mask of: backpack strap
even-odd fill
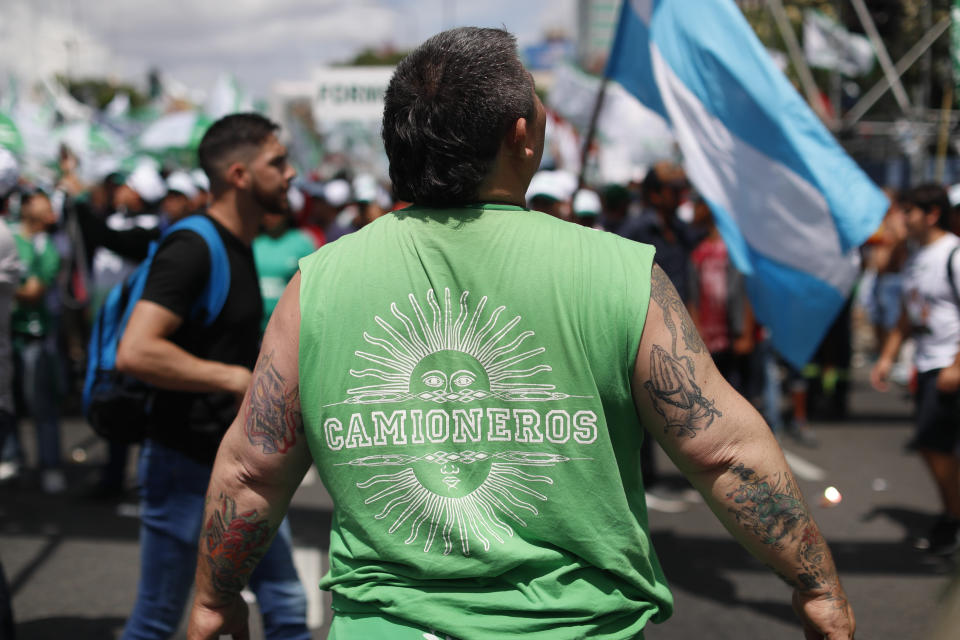
[[[953,269],[953,261],[955,256],[960,248],[960,246],[956,246],[951,251],[947,260],[947,277],[956,302],[959,308],[960,306],[960,291],[958,291],[955,277]]]
[[[230,289],[231,277],[229,259],[220,234],[215,225],[206,215],[191,215],[175,223],[166,229],[161,237],[161,241],[169,235],[181,230],[189,230],[201,236],[207,244],[210,255],[211,271],[207,283],[192,310],[193,316],[202,319],[204,326],[209,327],[217,318],[224,305]]]

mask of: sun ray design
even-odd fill
[[[406,533],[404,544],[414,544],[423,536],[423,553],[429,553],[439,538],[442,542],[442,555],[450,555],[456,546],[464,556],[471,555],[471,540],[475,540],[488,552],[493,541],[502,544],[515,533],[514,527],[527,527],[525,515],[539,515],[538,502],[548,502],[548,496],[539,488],[554,484],[547,475],[535,475],[519,468],[524,466],[550,467],[576,459],[551,453],[512,451],[490,453],[473,451],[453,452],[437,451],[419,456],[400,454],[373,455],[339,464],[363,467],[403,466],[400,471],[375,475],[355,485],[360,489],[375,491],[364,500],[364,504],[380,506],[374,519],[390,522],[388,531],[391,535],[401,530]],[[423,484],[424,474],[435,473],[438,465],[442,474],[460,473],[451,469],[453,463],[469,465],[489,463],[489,470],[475,488],[461,496],[440,495]],[[424,471],[415,471],[417,463],[429,463]]]
[[[433,289],[426,291],[426,310],[413,293],[408,296],[410,311],[403,311],[395,302],[389,306],[394,321],[375,315],[375,324],[383,331],[383,335],[361,334],[370,349],[358,350],[354,354],[367,365],[350,370],[350,376],[369,383],[348,389],[346,399],[335,404],[371,404],[408,401],[416,399],[440,403],[453,402],[467,403],[479,400],[495,398],[507,401],[550,401],[577,397],[556,390],[554,385],[526,380],[553,370],[550,365],[535,360],[545,353],[544,347],[524,347],[535,335],[533,331],[516,329],[523,319],[518,315],[500,323],[507,307],[500,305],[487,314],[488,297],[482,296],[471,311],[468,291],[463,291],[456,302],[449,288],[444,288],[441,300]],[[421,383],[413,377],[422,363],[433,355],[446,352],[459,354],[473,362],[484,375],[455,378],[440,376],[430,379],[429,389],[417,388]]]

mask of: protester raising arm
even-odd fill
[[[188,634],[190,640],[217,638],[221,634],[233,634],[235,638],[247,638],[247,608],[240,594],[253,570],[268,548],[295,491],[311,463],[311,457],[304,435],[300,410],[298,365],[300,276],[298,272],[287,287],[268,324],[251,384],[237,416],[220,445],[208,490],[196,574],[196,590]]]
[[[651,300],[635,367],[633,393],[643,423],[690,481],[701,492],[717,517],[742,545],[772,569],[794,589],[793,604],[804,625],[806,638],[853,639],[855,620],[829,551],[771,431],[751,405],[730,387],[716,369],[672,283],[658,266],[653,266]]]

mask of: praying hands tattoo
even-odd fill
[[[704,397],[701,389],[695,381],[695,364],[691,355],[681,355],[679,349],[678,321],[685,351],[691,354],[707,353],[706,348],[674,287],[662,269],[655,265],[652,272],[651,300],[661,308],[665,325],[671,334],[671,352],[658,345],[654,345],[650,355],[650,379],[643,384],[650,395],[653,407],[665,420],[664,432],[674,431],[677,437],[693,437],[710,426],[716,417],[722,417],[722,413],[716,408],[713,401]]]
[[[259,446],[264,454],[285,453],[296,443],[297,433],[303,434],[303,424],[300,409],[299,389],[297,385],[290,385],[273,365],[273,351],[260,357],[253,374],[249,400],[244,418],[244,429],[250,443],[255,446]]]

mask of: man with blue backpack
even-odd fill
[[[141,575],[136,603],[122,638],[170,638],[178,627],[193,579],[205,494],[216,450],[249,384],[258,349],[262,304],[251,246],[264,213],[287,210],[287,188],[295,174],[276,135],[277,125],[256,114],[233,114],[215,122],[206,133],[198,150],[199,162],[211,181],[212,201],[205,215],[190,216],[169,228],[153,250],[139,281],[135,277],[113,294],[126,300],[113,302],[123,311],[116,323],[101,314],[102,331],[114,331],[120,336],[115,356],[115,371],[90,390],[87,401],[109,419],[112,407],[101,400],[117,390],[111,382],[126,376],[149,386],[131,390],[127,398],[142,398],[144,440],[138,472],[142,495],[141,524]],[[284,524],[251,584],[263,615],[267,638],[310,638],[306,623],[306,597],[293,565],[289,525]],[[102,349],[100,367],[109,373],[109,349]]]

